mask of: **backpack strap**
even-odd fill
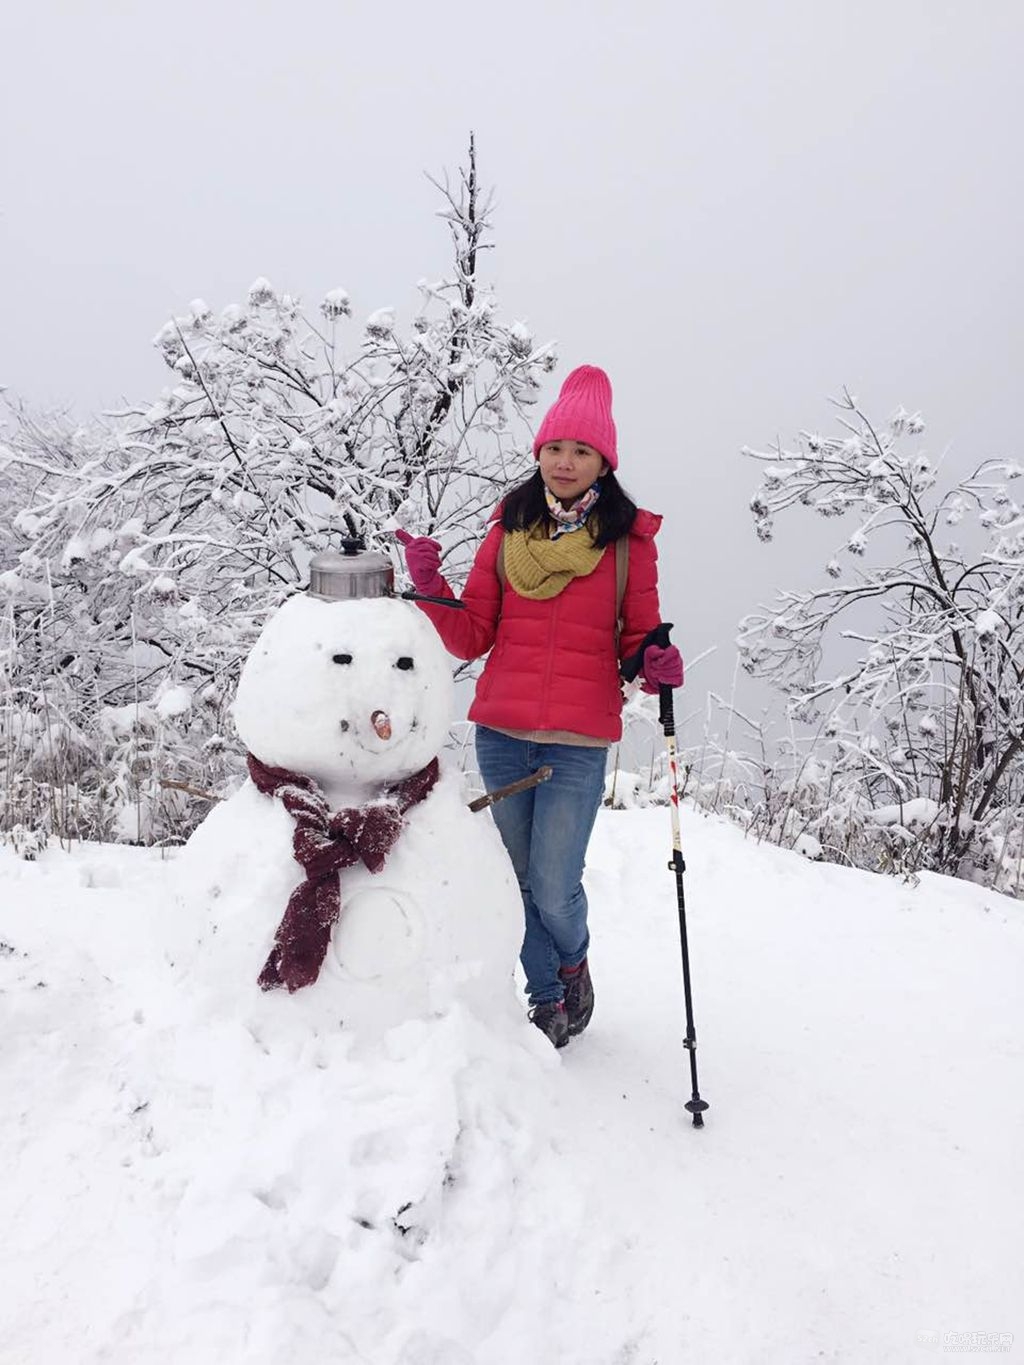
[[[629,559],[629,537],[626,533],[615,542],[616,568],[616,646],[617,653],[623,628],[622,608],[628,579]]]

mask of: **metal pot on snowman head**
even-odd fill
[[[322,551],[311,557],[308,593],[323,600],[338,601],[383,597],[396,597],[407,600],[430,602],[464,610],[464,604],[454,599],[424,595],[411,590],[396,592],[394,586],[394,569],[386,555],[366,550],[363,537],[348,537],[341,540],[342,551]]]

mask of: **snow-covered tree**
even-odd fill
[[[750,504],[760,539],[772,539],[775,518],[792,507],[806,508],[825,518],[849,517],[856,523],[825,569],[828,582],[811,590],[782,592],[774,603],[742,621],[738,646],[745,669],[774,683],[786,696],[791,716],[802,722],[822,721],[815,743],[816,779],[827,765],[831,801],[841,789],[847,806],[855,789],[863,817],[914,848],[899,864],[971,872],[1014,865],[1018,881],[1024,787],[1024,515],[1008,489],[1022,471],[1014,460],[988,459],[971,476],[942,491],[936,469],[920,444],[921,417],[900,411],[883,427],[871,422],[847,392],[838,403],[839,431],[831,436],[804,433],[795,449],[746,450],[762,467],[762,486]],[[850,658],[836,665],[836,644]]]
[[[389,306],[357,321],[346,289],[330,288],[312,313],[299,300],[259,278],[250,287],[245,301],[216,313],[200,299],[169,321],[154,338],[173,380],[156,401],[107,415],[86,430],[59,419],[43,422],[12,407],[6,444],[0,449],[0,477],[12,481],[14,514],[0,524],[0,580],[8,603],[3,660],[9,694],[38,716],[58,678],[68,732],[96,734],[102,717],[135,707],[147,724],[126,734],[122,718],[107,729],[131,740],[137,769],[156,801],[155,781],[162,774],[202,787],[219,776],[225,739],[225,711],[239,666],[268,612],[305,583],[310,555],[360,535],[369,547],[393,553],[393,530],[398,526],[444,538],[447,574],[457,584],[466,570],[487,516],[510,483],[529,470],[529,429],[524,415],[556,361],[551,346],[537,346],[523,323],[503,321],[479,267],[490,242],[492,198],[478,183],[475,148],[453,182],[437,182],[454,257],[445,277],[419,284],[420,306],[406,327]],[[137,767],[138,752],[169,744],[167,760]]]

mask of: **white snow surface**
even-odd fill
[[[165,720],[185,715],[191,710],[193,697],[190,689],[180,684],[170,684],[161,689],[155,701],[155,708],[158,715]]]
[[[723,821],[682,811],[701,1094],[711,1103],[703,1131],[690,1126],[676,911],[665,808],[600,813],[587,871],[597,1008],[589,1031],[557,1054],[500,992],[490,1016],[454,997],[360,1048],[347,1025],[344,981],[329,978],[330,1009],[297,995],[260,996],[252,971],[231,971],[229,952],[180,951],[191,930],[170,890],[176,857],[125,847],[52,848],[31,864],[0,848],[0,1006],[3,1012],[0,1220],[0,1360],[9,1365],[350,1361],[371,1365],[656,1365],[680,1362],[910,1362],[933,1358],[948,1334],[1015,1333],[1010,1357],[1021,1356],[1024,1275],[1020,1256],[1022,1053],[1018,1020],[1024,945],[1021,905],[968,884],[924,874],[916,885],[819,863],[752,841]],[[472,905],[486,917],[492,888],[479,884]]]
[[[920,830],[932,824],[938,817],[940,810],[938,803],[927,797],[914,797],[902,803],[876,807],[871,811],[870,816],[873,823],[880,826],[890,826],[899,825],[912,830]]]

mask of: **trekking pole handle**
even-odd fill
[[[649,646],[656,645],[662,648],[667,648],[670,642],[669,633],[672,628],[672,623],[661,623],[644,637],[634,654],[622,662],[619,673],[626,682],[633,682],[642,669],[644,653]]]
[[[669,648],[672,623],[661,623],[644,637],[635,653],[623,662],[620,671],[624,681],[633,682],[642,669],[644,654],[648,647],[654,645],[664,649]],[[674,732],[674,715],[672,693],[673,689],[668,685],[660,685],[659,690],[659,721],[666,735]]]
[[[660,684],[659,689],[659,721],[666,736],[675,735],[673,693],[673,688],[667,684]],[[653,634],[654,638],[649,642],[665,649],[670,645],[669,633],[672,627],[670,623],[662,623]]]

